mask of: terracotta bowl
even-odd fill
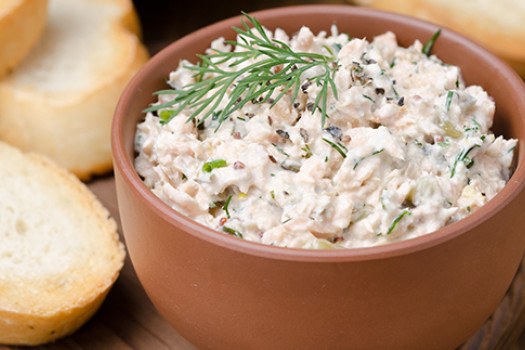
[[[204,28],[177,41],[152,58],[127,86],[116,109],[112,132],[116,186],[124,236],[134,268],[149,297],[160,312],[179,333],[199,348],[224,349],[454,349],[471,336],[493,312],[504,295],[517,269],[525,248],[525,84],[508,66],[486,50],[454,32],[444,29],[432,50],[446,62],[461,66],[466,83],[483,85],[498,105],[494,132],[519,139],[516,170],[506,187],[489,203],[465,219],[422,237],[385,246],[344,250],[320,251],[280,248],[253,243],[217,232],[205,227],[170,209],[143,184],[133,167],[135,126],[143,117],[141,110],[154,100],[152,92],[165,88],[164,80],[182,58],[193,60],[217,37],[235,38],[231,27],[241,25],[238,16]],[[349,6],[314,5],[266,10],[254,14],[261,23],[272,30],[278,26],[292,34],[307,24],[315,32],[326,30],[334,23],[354,37],[372,37],[389,30],[395,32],[401,45],[408,46],[415,40],[427,41],[438,28],[434,25],[404,16]]]

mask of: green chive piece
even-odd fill
[[[312,157],[313,153],[310,148],[308,144],[304,144],[306,145],[301,149],[305,152],[306,152],[306,158]]]
[[[333,148],[344,158],[346,158],[346,154],[345,153],[341,148],[342,145],[339,145],[325,138],[322,138],[322,140],[326,142]]]
[[[441,29],[439,29],[439,30],[435,32],[433,36],[431,37],[429,41],[426,42],[422,49],[422,53],[423,53],[428,57],[430,56],[432,48],[434,44],[441,32]]]
[[[171,120],[173,118],[175,111],[173,110],[161,110],[158,115],[160,119],[161,124],[164,124]]]
[[[390,68],[393,68],[396,64],[396,57],[394,57],[390,65]]]
[[[449,112],[452,101],[454,95],[454,91],[450,90],[451,91],[448,91],[445,104],[446,110],[448,112]]]
[[[282,154],[287,157],[289,157],[289,154],[287,153],[280,147],[274,143],[271,144]]]
[[[369,96],[365,94],[362,94],[363,97],[373,102],[374,104],[376,101],[374,99]]]
[[[226,161],[222,159],[217,159],[219,160],[214,160],[204,163],[202,169],[205,172],[210,173],[213,169],[218,168],[226,167],[227,165]]]
[[[242,233],[234,229],[224,226],[222,228],[224,232],[228,233],[229,234],[239,238],[243,238],[243,237]]]
[[[411,212],[407,209],[405,210],[393,220],[387,232],[387,235],[391,233],[395,228],[401,219],[407,215],[411,215]]]
[[[457,165],[460,161],[466,162],[467,163],[466,167],[468,169],[473,166],[474,162],[475,161],[468,157],[468,154],[476,147],[481,147],[481,145],[475,144],[469,148],[464,150],[457,154],[451,171],[451,175],[450,178],[453,178],[455,174]]]
[[[229,195],[223,207],[223,211],[224,210],[226,214],[228,219],[230,219],[230,214],[228,210],[228,207],[230,202],[232,198],[232,195]]]
[[[353,168],[355,170],[357,166],[358,166],[360,162],[367,158],[371,156],[376,155],[383,152],[384,150],[384,148],[380,149],[375,151],[371,154],[362,158],[357,160],[354,165]]]
[[[280,224],[285,224],[291,220],[293,219],[291,217],[287,219]]]

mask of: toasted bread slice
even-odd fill
[[[0,79],[18,64],[35,44],[41,35],[44,29],[47,17],[47,0],[2,0],[0,3],[0,41],[1,45],[0,56]]]
[[[109,213],[83,183],[76,177],[43,156],[38,154],[25,154],[10,145],[0,142],[0,242],[0,335],[0,344],[34,345],[45,343],[74,332],[95,313],[118,276],[123,265],[125,254],[123,245],[119,240],[115,221],[109,217]]]
[[[447,0],[401,0],[397,1],[381,0],[350,0],[351,3],[414,16],[436,23],[461,33],[483,45],[505,60],[519,72],[525,78],[525,0],[500,0],[496,1],[488,0],[467,1]]]
[[[149,57],[138,36],[139,23],[131,0],[50,0],[48,23],[42,37],[33,49],[13,72],[0,82],[0,139],[26,151],[35,151],[44,154],[82,179],[88,179],[92,174],[103,173],[112,168],[110,141],[110,128],[113,112],[121,92],[130,79]]]

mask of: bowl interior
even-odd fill
[[[525,134],[525,85],[516,73],[498,58],[473,42],[447,29],[443,29],[433,48],[433,52],[446,63],[458,65],[467,84],[481,85],[494,99],[497,107],[493,131],[506,137],[519,139],[516,168],[512,178],[504,189],[491,201],[468,217],[433,233],[409,240],[378,247],[330,251],[309,251],[265,246],[232,238],[195,223],[182,215],[173,211],[145,187],[133,169],[134,155],[133,147],[136,124],[145,116],[141,111],[156,99],[151,92],[166,88],[164,80],[177,66],[181,58],[196,62],[196,53],[203,53],[213,40],[222,36],[228,39],[235,39],[235,33],[231,28],[241,26],[240,16],[216,23],[195,32],[175,42],[153,57],[132,80],[123,93],[116,110],[112,131],[112,144],[115,167],[121,171],[125,181],[166,218],[175,224],[187,227],[189,231],[196,231],[204,239],[211,240],[218,244],[259,254],[274,254],[282,258],[326,259],[364,259],[396,255],[433,245],[456,236],[478,224],[500,210],[523,189],[525,171],[523,163]],[[336,24],[341,32],[347,32],[353,37],[365,37],[370,39],[387,31],[394,31],[401,46],[410,46],[416,39],[424,43],[440,28],[433,24],[400,15],[362,8],[340,5],[308,5],[261,11],[251,14],[268,29],[282,28],[289,34],[296,32],[304,25],[309,26],[315,34],[321,30],[329,31],[332,24]]]

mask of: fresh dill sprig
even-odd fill
[[[337,91],[333,78],[338,67],[335,54],[326,46],[328,55],[293,51],[287,44],[279,40],[269,38],[260,22],[243,12],[242,24],[244,29],[233,27],[238,35],[238,41],[226,41],[226,43],[241,49],[224,52],[216,50],[206,55],[196,55],[202,60],[197,64],[184,67],[193,71],[196,82],[189,84],[182,89],[165,90],[155,93],[175,95],[171,101],[151,106],[142,112],[146,113],[174,106],[173,112],[165,113],[161,119],[162,124],[167,123],[186,108],[192,109],[192,113],[188,118],[188,122],[198,117],[200,124],[212,114],[218,121],[218,126],[234,112],[250,102],[255,103],[271,102],[271,109],[288,91],[292,93],[291,104],[295,100],[302,84],[301,77],[304,72],[318,67],[322,68],[320,73],[309,78],[308,81],[315,82],[321,89],[315,100],[312,112],[318,110],[321,114],[322,126],[328,116],[327,111],[328,95],[329,89],[337,100]],[[226,104],[221,110],[217,110],[226,97]],[[272,95],[276,90],[280,93],[271,99]],[[220,67],[227,62],[226,69]],[[245,18],[251,23],[252,27],[246,22]]]

